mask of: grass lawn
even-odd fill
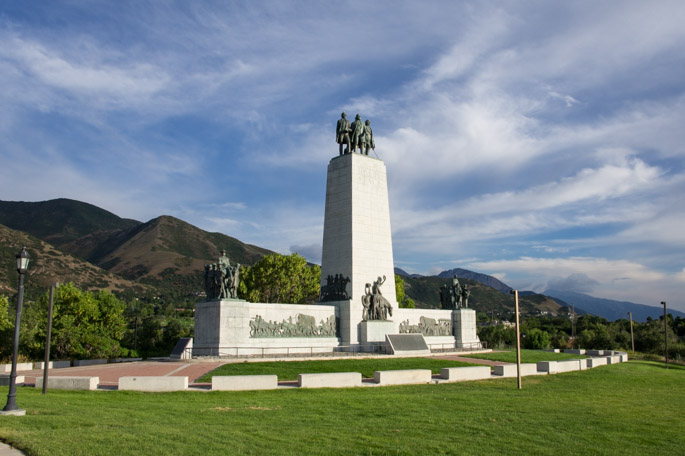
[[[211,376],[242,375],[258,375],[277,374],[279,380],[297,380],[299,373],[361,372],[363,378],[373,378],[375,370],[431,369],[432,373],[440,373],[441,368],[448,367],[461,367],[477,364],[472,364],[456,361],[428,358],[391,358],[357,359],[298,361],[287,361],[244,363],[234,363],[223,365],[200,378],[197,382],[211,382]]]
[[[521,349],[521,363],[535,363],[539,361],[557,361],[571,359],[587,358],[587,355],[579,355],[563,353],[546,352],[539,350],[533,350]],[[506,349],[508,350],[479,354],[465,355],[465,357],[512,363],[516,363],[516,349]]]
[[[523,378],[523,390],[517,390],[515,378],[449,384],[364,388],[306,390],[295,389],[252,392],[200,392],[146,393],[122,391],[51,391],[45,396],[33,388],[18,388],[18,404],[28,412],[25,417],[0,417],[0,436],[32,455],[212,455],[267,454],[290,455],[386,454],[390,455],[475,454],[594,454],[661,455],[682,454],[685,443],[681,413],[685,408],[685,368],[676,365],[667,370],[657,362],[633,361],[579,372]],[[4,397],[8,387],[1,387],[0,394]]]

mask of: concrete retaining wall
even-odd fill
[[[17,363],[16,367],[17,371],[22,371],[33,370],[33,363]],[[12,364],[10,363],[8,364],[0,364],[0,373],[11,373],[11,368]]]
[[[246,375],[244,376],[213,376],[211,389],[214,391],[235,391],[276,389],[278,386],[278,382],[277,375]]]
[[[582,355],[586,353],[586,350],[584,349],[564,349],[563,352],[566,353],[580,355]]]
[[[337,373],[322,373],[300,374],[298,376],[298,386],[304,388],[346,387],[356,387],[362,385],[362,377],[360,373],[352,372],[341,372]]]
[[[552,374],[574,371],[581,370],[581,360],[565,360],[561,361],[539,361],[537,364],[537,370],[541,372],[546,372]]]
[[[473,366],[471,367],[445,368],[441,368],[441,378],[450,382],[487,379],[491,378],[491,370],[489,366]]]
[[[512,377],[517,377],[517,364],[505,364],[507,365],[493,366],[493,375],[505,378]],[[538,366],[534,363],[521,363],[521,376],[540,375],[547,375],[547,372],[542,371],[538,371]]]
[[[406,384],[429,383],[432,381],[432,375],[431,370],[423,369],[418,369],[414,370],[404,370],[382,371],[374,371],[374,382],[382,385],[397,385]]]
[[[92,359],[90,360],[75,360],[73,361],[73,365],[74,367],[85,366],[98,365],[103,364],[107,364],[108,360],[106,359]]]
[[[0,386],[9,386],[10,382],[10,378],[9,375],[1,375],[0,378]],[[25,381],[25,376],[21,375],[17,375],[15,381],[15,385],[22,385]]]
[[[66,368],[71,367],[71,361],[67,360],[65,361],[50,361],[48,364],[48,369],[62,368]],[[34,369],[43,370],[44,368],[44,362],[36,362],[32,365]]]
[[[607,359],[607,364],[617,364],[621,362],[620,357],[619,355],[615,355],[613,356],[609,356],[605,359]]]
[[[79,390],[96,390],[99,383],[99,377],[89,377],[67,376],[53,376],[48,378],[48,389]],[[43,385],[43,377],[41,376],[35,379],[35,387],[42,389]]]
[[[592,368],[604,365],[608,364],[607,363],[607,358],[605,357],[594,357],[592,358],[588,358],[587,361],[587,366],[588,368]]]
[[[131,376],[129,377],[122,377],[119,379],[118,388],[120,390],[129,390],[140,391],[157,392],[178,391],[188,389],[188,377],[162,376]]]

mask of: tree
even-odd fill
[[[551,341],[550,335],[546,332],[536,328],[535,328],[528,331],[523,341],[523,347],[527,349],[545,349],[550,347]]]
[[[9,317],[9,301],[6,296],[0,295],[0,332],[4,331],[13,327],[14,326]]]
[[[84,359],[117,357],[122,353],[120,342],[125,330],[125,321],[123,315],[124,305],[108,291],[93,293],[76,288],[72,283],[59,285],[56,291],[54,300],[51,345],[51,353],[55,359]],[[27,320],[21,323],[27,326],[22,350],[31,358],[38,359],[43,355],[46,334],[48,301],[49,297],[47,293],[27,307]]]
[[[398,304],[400,308],[415,308],[415,303],[410,297],[406,296],[405,291],[405,283],[401,276],[395,274],[395,283],[396,297]]]
[[[313,303],[317,300],[319,295],[321,270],[318,265],[308,266],[306,259],[295,253],[287,256],[275,254],[265,256],[251,267],[245,267],[241,271],[241,285],[239,289],[239,295],[251,302],[278,303]]]

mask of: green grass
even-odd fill
[[[685,409],[685,368],[678,366],[667,370],[655,362],[635,361],[583,371],[547,376],[524,377],[522,390],[516,389],[516,379],[487,380],[452,384],[364,388],[305,390],[296,389],[253,392],[189,392],[167,393],[50,391],[45,397],[33,388],[19,388],[17,403],[28,411],[25,417],[0,417],[0,436],[32,455],[238,455],[243,454],[312,455],[523,454],[590,454],[661,455],[682,454],[684,442],[681,410]]]
[[[562,353],[547,352],[538,350],[531,350],[521,349],[521,363],[535,363],[539,361],[557,361],[561,360],[587,358],[587,356]],[[506,350],[488,353],[467,355],[465,357],[512,363],[516,363],[516,350]]]
[[[476,364],[471,364],[457,361],[429,358],[396,358],[355,359],[302,361],[288,361],[245,363],[235,363],[223,365],[200,378],[197,382],[211,382],[211,376],[246,375],[260,375],[277,374],[280,381],[297,380],[299,373],[361,372],[363,378],[372,378],[376,370],[429,369],[434,373],[440,373],[441,368],[448,367],[461,367]]]

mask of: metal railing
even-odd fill
[[[367,356],[371,354],[391,354],[389,344],[383,343],[361,345],[347,345],[331,347],[312,346],[278,347],[199,347],[185,348],[181,359],[222,358],[271,358],[308,357],[357,356]],[[472,351],[485,349],[487,344],[483,341],[463,344],[456,343],[427,344],[431,352],[451,352]]]

